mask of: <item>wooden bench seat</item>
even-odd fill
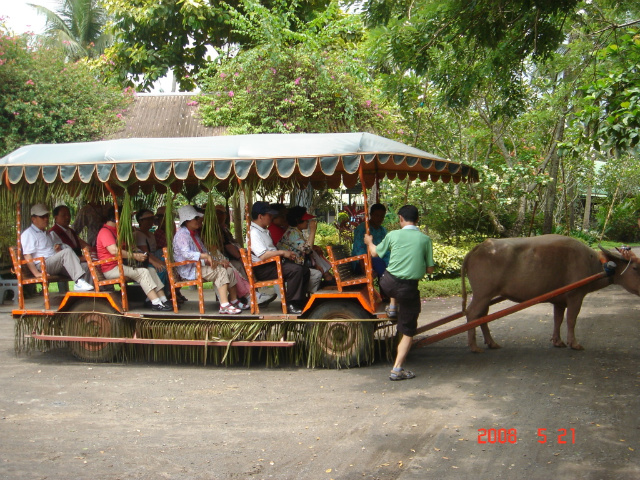
[[[167,274],[170,286],[174,313],[178,313],[178,304],[176,294],[176,289],[183,287],[195,285],[198,289],[199,309],[200,314],[205,314],[204,305],[202,271],[201,262],[198,260],[187,260],[179,262],[172,262],[167,247],[163,247],[163,252],[167,270]],[[174,268],[178,266],[186,265],[188,264],[195,264],[196,268],[196,279],[192,280],[183,280],[174,272]]]
[[[126,288],[127,279],[124,275],[122,257],[120,254],[116,256],[111,257],[101,260],[94,260],[88,247],[84,247],[83,252],[87,265],[92,276],[95,292],[100,292],[102,286],[113,285],[117,284],[120,285],[122,300],[122,306],[124,312],[129,310]],[[105,263],[114,262],[118,262],[119,276],[113,279],[106,279],[103,274],[102,269],[97,267]]]
[[[284,287],[284,281],[280,256],[276,256],[259,262],[253,262],[250,254],[245,248],[239,249],[244,267],[251,287],[251,313],[255,314],[259,313],[259,308],[257,300],[256,290],[261,287],[268,286],[277,286],[280,290],[282,309],[283,314],[287,314],[287,310]],[[276,265],[278,274],[277,278],[269,280],[261,281],[256,278],[252,268],[265,264],[276,261]]]
[[[340,292],[343,292],[345,287],[362,284],[366,284],[371,308],[374,308],[377,300],[379,300],[379,294],[374,290],[373,283],[373,270],[369,255],[366,254],[354,256],[349,256],[350,253],[344,245],[328,245],[327,250],[337,287]],[[360,274],[355,273],[353,269],[353,262],[362,262],[362,269],[364,273]]]
[[[17,283],[19,308],[24,310],[24,285],[41,283],[43,287],[45,309],[49,311],[50,307],[49,284],[53,282],[67,282],[72,280],[68,277],[59,275],[53,275],[47,274],[45,261],[44,257],[35,257],[31,259],[31,262],[40,261],[41,277],[34,277],[31,271],[26,265],[30,262],[24,259],[22,254],[22,250],[20,246],[15,247],[11,246],[9,248],[13,266],[12,272],[16,275]]]

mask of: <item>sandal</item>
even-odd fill
[[[250,309],[250,305],[239,301],[234,302],[236,303],[232,302],[231,303],[234,307],[242,310],[246,310]]]
[[[228,314],[232,315],[239,314],[243,311],[241,309],[237,308],[231,304],[229,304],[225,306],[220,306],[219,313],[220,314]]]
[[[415,374],[412,372],[401,368],[400,370],[393,369],[390,374],[389,379],[392,381],[396,381],[415,378]]]
[[[388,305],[385,307],[385,311],[388,317],[391,318],[396,318],[397,316],[397,307],[395,306]]]

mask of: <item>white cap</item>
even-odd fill
[[[196,210],[192,205],[187,205],[180,207],[178,211],[180,225],[187,221],[191,220],[197,217],[203,217],[204,215]]]
[[[39,216],[43,216],[48,214],[50,213],[46,205],[42,203],[34,204],[31,208],[31,215]]]

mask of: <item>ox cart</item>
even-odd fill
[[[478,181],[475,169],[381,137],[365,133],[339,134],[275,134],[193,138],[127,139],[72,144],[32,145],[18,149],[0,160],[3,183],[0,192],[4,204],[16,205],[15,245],[11,249],[18,286],[18,308],[14,309],[17,352],[67,346],[79,360],[108,361],[136,358],[211,363],[249,361],[256,348],[265,353],[267,362],[276,363],[283,357],[305,365],[338,367],[369,364],[374,359],[374,339],[392,338],[396,326],[385,314],[381,298],[375,288],[370,256],[348,257],[337,248],[328,250],[337,285],[323,288],[310,295],[300,315],[289,314],[284,303],[260,309],[255,302],[249,314],[229,316],[207,311],[201,278],[192,283],[198,288],[198,302],[187,302],[180,310],[174,303],[174,312],[149,312],[129,293],[131,289],[120,268],[120,277],[109,281],[100,278],[97,263],[86,250],[83,255],[93,274],[95,291],[49,295],[50,277],[29,278],[21,250],[20,234],[27,225],[21,220],[30,205],[41,202],[53,206],[61,196],[111,199],[116,207],[121,202],[123,217],[116,216],[119,245],[129,222],[131,196],[155,192],[165,197],[167,215],[172,212],[173,198],[177,192],[221,192],[232,200],[245,202],[246,226],[250,224],[248,213],[253,196],[277,188],[314,189],[352,187],[360,181],[367,209],[367,190],[385,176],[457,183]],[[45,298],[24,299],[24,285],[35,282],[40,284]],[[251,275],[253,265],[250,254],[242,257],[253,290],[261,284]],[[356,277],[344,269],[353,261],[362,261],[364,273]],[[272,282],[280,291],[284,281],[280,276]],[[167,254],[167,269],[173,268],[170,248]],[[215,206],[210,200],[204,219]],[[121,253],[112,259],[122,265]],[[173,288],[179,280],[169,276]]]

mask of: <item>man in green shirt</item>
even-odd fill
[[[372,235],[365,235],[365,241],[372,256],[383,256],[390,250],[390,258],[389,265],[380,280],[380,287],[386,294],[395,299],[398,306],[397,323],[397,331],[403,335],[398,346],[396,359],[390,375],[390,380],[401,380],[415,378],[414,372],[403,370],[402,366],[412,344],[412,337],[416,334],[417,326],[417,320],[421,310],[421,301],[417,283],[423,278],[425,274],[432,273],[434,268],[432,243],[430,237],[422,233],[416,225],[418,220],[418,211],[416,207],[411,205],[405,205],[398,212],[401,229],[389,232],[383,240],[377,246],[373,244]]]

